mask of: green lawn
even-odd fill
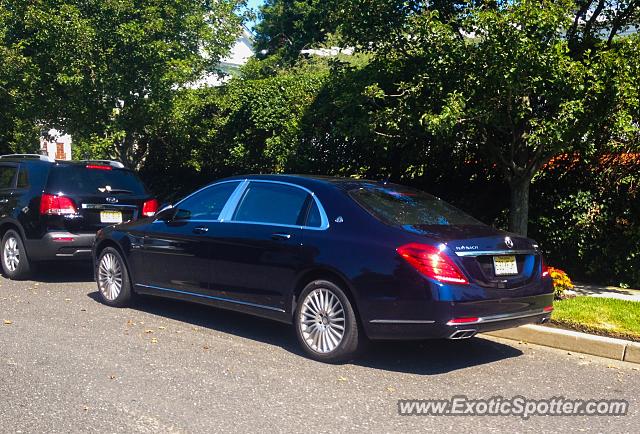
[[[560,326],[597,334],[640,341],[640,302],[622,300],[606,298],[586,297],[581,296],[554,302],[554,311],[552,315],[552,324]]]

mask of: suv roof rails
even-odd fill
[[[108,165],[115,168],[119,168],[121,169],[125,168],[124,164],[118,161],[110,160],[90,159],[88,160],[78,160],[78,162],[83,163],[96,163]]]
[[[42,161],[50,162],[54,162],[55,160],[50,157],[46,155],[36,154],[9,154],[7,155],[0,155],[0,159],[4,158],[27,159],[36,159]]]

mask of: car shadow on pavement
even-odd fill
[[[485,364],[522,355],[521,351],[511,346],[478,337],[462,341],[433,340],[417,341],[373,342],[368,351],[351,363],[375,369],[424,375],[434,375]],[[249,315],[193,303],[152,297],[140,297],[132,308],[136,310],[233,335],[277,346],[297,355],[305,357],[297,342],[292,326],[285,324]],[[94,300],[99,301],[97,291],[86,294]]]
[[[46,283],[64,283],[75,282],[77,283],[88,282],[94,283],[93,268],[91,262],[81,262],[77,262],[41,263],[37,264],[33,273],[29,280]]]

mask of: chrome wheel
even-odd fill
[[[123,275],[122,267],[118,258],[112,253],[106,253],[101,257],[98,269],[98,282],[100,291],[105,298],[110,301],[114,301],[119,295],[122,289]]]
[[[11,236],[5,242],[3,253],[3,259],[6,267],[9,271],[13,272],[18,268],[20,261],[20,252],[18,246],[18,242],[15,237]]]
[[[319,353],[329,353],[335,350],[339,346],[343,339],[345,331],[345,315],[343,306],[340,300],[332,291],[323,288],[319,288],[310,292],[304,300],[299,315],[299,325],[302,336],[307,345],[313,350]]]

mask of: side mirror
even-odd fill
[[[178,210],[170,205],[165,207],[164,207],[159,211],[155,214],[155,219],[167,222],[173,220],[175,217],[176,213]]]
[[[173,220],[187,220],[191,217],[191,213],[189,210],[181,209],[175,209],[175,214],[174,212]]]

